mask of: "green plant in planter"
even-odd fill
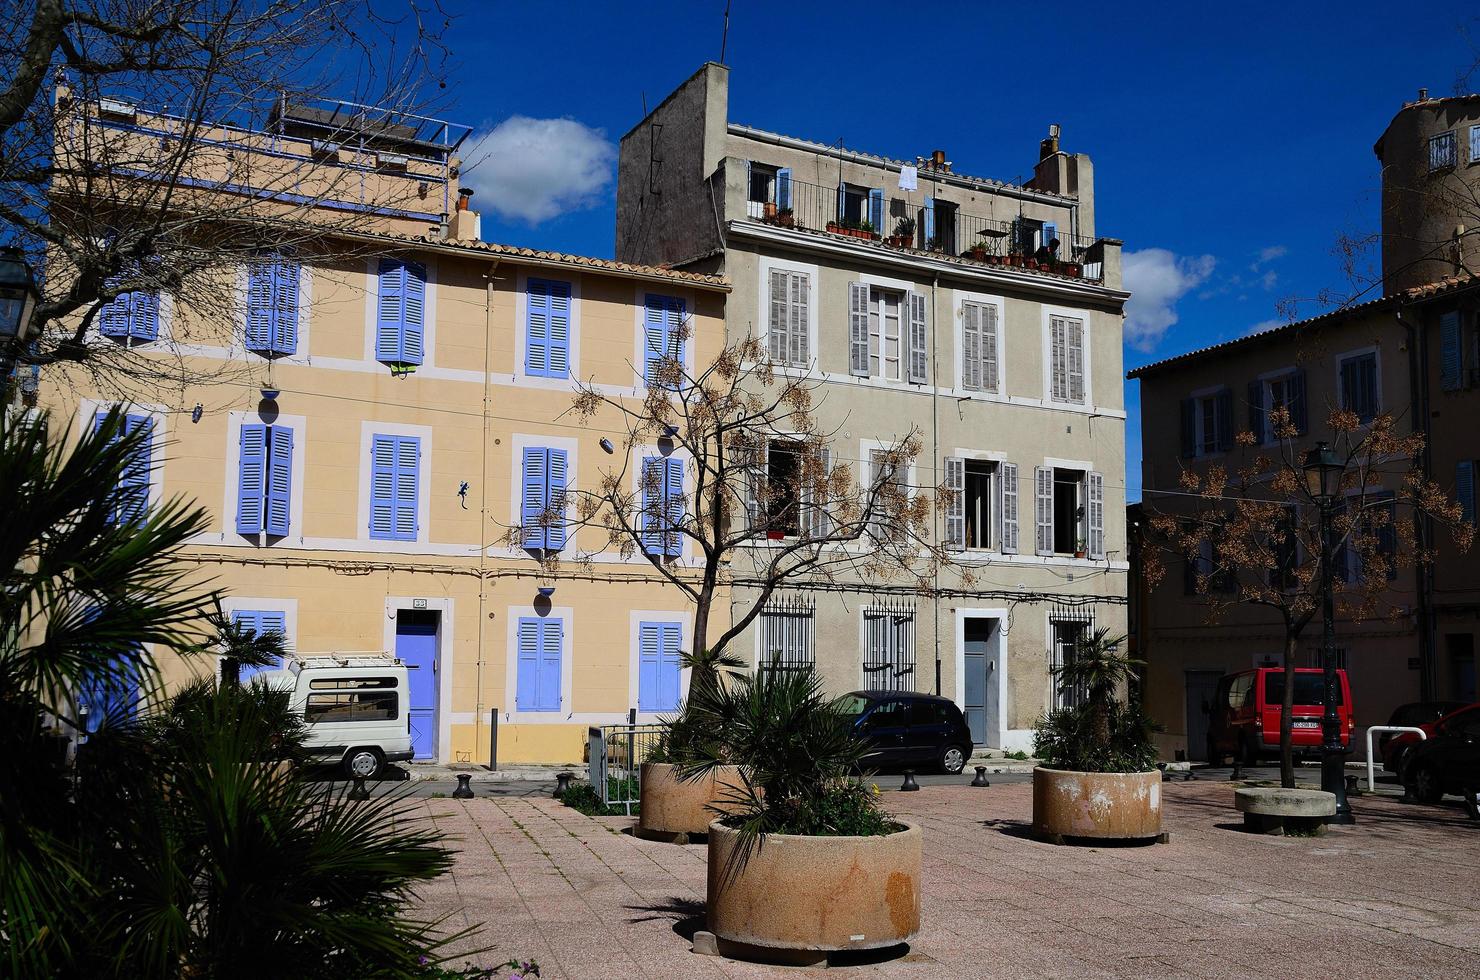
[[[870,220],[865,219],[858,223],[857,228],[859,230],[868,233],[875,233],[875,228],[873,224]]]
[[[1053,671],[1062,689],[1082,691],[1085,698],[1076,706],[1055,710],[1040,721],[1035,730],[1035,754],[1047,768],[1085,772],[1143,772],[1154,768],[1157,756],[1152,737],[1156,729],[1135,700],[1122,701],[1116,693],[1137,681],[1136,669],[1144,663],[1122,655],[1119,648],[1125,637],[1111,638],[1109,628],[1101,628],[1076,642],[1073,657]]]
[[[905,216],[898,219],[895,228],[895,235],[900,237],[913,238],[916,228],[916,222],[913,217]]]
[[[729,744],[730,718],[721,713],[727,702],[720,695],[726,687],[740,678],[745,662],[733,654],[704,650],[691,654],[681,654],[680,665],[690,671],[689,697],[675,714],[661,719],[662,731],[643,761],[688,766],[710,759],[726,760],[732,753]],[[717,764],[731,764],[725,760]]]
[[[721,764],[740,764],[743,784],[723,801],[731,813],[722,820],[741,834],[741,845],[735,852],[742,865],[754,848],[762,844],[764,835],[775,833],[811,836],[880,836],[895,832],[900,826],[882,809],[876,792],[862,783],[858,776],[867,745],[854,734],[850,718],[836,702],[823,694],[821,682],[813,671],[769,670],[739,678],[735,683],[690,694],[690,708],[700,717],[723,719],[728,728],[726,752],[683,767],[680,779],[700,779]]]

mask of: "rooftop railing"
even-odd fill
[[[1103,246],[1098,239],[1070,235],[1040,221],[1023,218],[1004,220],[969,214],[947,200],[893,198],[876,189],[817,185],[778,176],[769,186],[768,201],[747,200],[748,217],[780,227],[827,233],[874,243],[882,247],[948,255],[985,264],[1044,271],[1098,281],[1103,278]]]

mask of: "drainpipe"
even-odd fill
[[[931,309],[936,321],[936,329],[931,331],[931,395],[932,447],[931,470],[935,473],[934,466],[940,460],[938,415],[939,397],[938,370],[938,343],[939,323],[938,290],[939,272],[933,275],[931,289]],[[939,580],[940,573],[938,563],[933,571],[934,584],[932,600],[935,673],[935,693],[938,697],[941,693],[940,589]],[[943,518],[937,509],[935,528],[938,542],[943,531]]]
[[[1427,336],[1422,323],[1415,324],[1404,318],[1404,309],[1400,306],[1395,309],[1395,317],[1406,333],[1409,365],[1411,430],[1423,434],[1424,441],[1418,462],[1426,476],[1432,474],[1432,460],[1430,415],[1427,367]],[[1420,700],[1432,700],[1436,693],[1436,675],[1434,660],[1437,637],[1432,605],[1433,601],[1434,581],[1432,563],[1417,562],[1414,570],[1417,595],[1420,674]],[[1417,516],[1420,550],[1428,548],[1434,537],[1433,521],[1426,514]]]
[[[484,706],[483,672],[485,651],[484,640],[487,620],[486,535],[487,524],[488,448],[491,402],[491,312],[495,274],[500,262],[493,260],[485,273],[485,321],[482,411],[480,449],[480,488],[478,584],[479,589],[475,689],[476,693],[474,751],[483,741],[481,730]],[[490,770],[497,764],[492,756],[489,761]]]

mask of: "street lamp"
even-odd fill
[[[31,330],[31,320],[38,296],[33,273],[21,250],[12,246],[0,248],[0,385],[8,381],[21,344],[28,340]]]
[[[1322,660],[1324,687],[1323,702],[1322,789],[1333,794],[1336,800],[1336,813],[1328,822],[1338,824],[1350,824],[1355,822],[1345,790],[1344,769],[1344,750],[1341,743],[1340,723],[1336,706],[1338,692],[1335,658],[1334,602],[1332,568],[1332,518],[1339,490],[1339,479],[1345,464],[1325,441],[1321,441],[1305,455],[1303,466],[1310,495],[1319,509],[1321,560],[1320,565],[1323,621]]]

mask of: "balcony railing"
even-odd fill
[[[771,201],[747,201],[747,216],[763,223],[854,238],[889,248],[914,250],[949,255],[985,264],[1032,269],[1098,281],[1103,278],[1103,245],[1096,239],[1069,235],[1030,219],[1001,220],[965,213],[949,202],[936,200],[928,207],[924,198],[912,200],[884,195],[882,191],[851,187],[822,186],[789,179],[777,179],[771,186]],[[1059,242],[1057,249],[1049,252],[1045,234]]]

